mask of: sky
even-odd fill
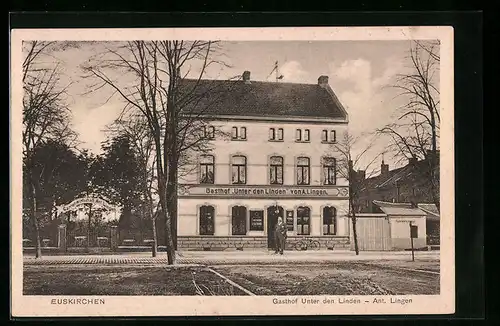
[[[267,81],[274,82],[275,74],[270,74],[277,60],[279,64],[279,72],[284,76],[283,82],[316,84],[320,75],[329,75],[329,84],[349,113],[349,133],[355,137],[375,130],[393,121],[396,108],[403,103],[396,90],[387,86],[393,84],[396,76],[408,70],[408,51],[410,47],[410,41],[251,41],[239,42],[221,42],[221,49],[224,54],[219,58],[231,67],[214,66],[206,72],[205,78],[214,79],[225,79],[240,75],[246,70],[251,71],[251,80]],[[117,117],[123,107],[123,103],[116,98],[108,99],[111,90],[103,90],[87,94],[91,81],[80,77],[84,74],[79,67],[97,53],[102,52],[109,43],[82,43],[74,47],[54,51],[52,55],[62,62],[65,78],[73,82],[68,90],[68,104],[73,116],[73,128],[79,135],[82,148],[86,148],[95,153],[100,153],[101,142],[105,139],[104,128]],[[371,155],[378,155],[387,144],[379,141],[371,151]],[[194,61],[192,71],[196,74],[197,67]],[[364,144],[361,140],[358,144],[360,151]]]

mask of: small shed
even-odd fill
[[[426,221],[427,213],[412,204],[402,203],[393,203],[377,201],[372,202],[379,207],[382,213],[378,214],[357,214],[357,221],[356,225],[358,238],[358,245],[360,250],[386,251],[389,250],[403,250],[411,248],[411,229],[412,227],[416,236],[413,240],[413,244],[416,249],[426,247],[427,236],[426,225]],[[354,250],[353,232],[351,227],[351,250]]]

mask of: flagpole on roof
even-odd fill
[[[275,64],[276,82],[280,81],[279,80],[279,68],[278,61],[276,61]]]

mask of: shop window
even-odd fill
[[[247,166],[246,162],[246,158],[247,157],[238,155],[232,157],[232,183],[235,184],[246,184],[246,172]]]
[[[246,207],[242,206],[235,206],[233,207],[232,208],[232,234],[235,235],[246,235],[246,221],[247,211]]]
[[[300,185],[309,185],[310,183],[310,159],[306,157],[298,157],[297,160],[297,184]]]
[[[214,235],[214,206],[205,205],[200,207],[200,217],[199,234],[202,235]]]
[[[323,234],[326,235],[335,235],[336,233],[336,209],[333,207],[328,206],[323,208]]]
[[[327,157],[326,156],[323,160],[323,181],[324,185],[335,185],[336,183],[336,162],[335,158]]]
[[[310,233],[310,209],[307,207],[298,207],[297,210],[297,235],[309,235]]]
[[[200,183],[203,184],[214,184],[214,156],[210,155],[203,155],[201,156],[200,165]]]
[[[283,157],[279,156],[272,156],[270,159],[270,184],[283,184]]]

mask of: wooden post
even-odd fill
[[[116,251],[118,244],[118,233],[117,226],[111,226],[110,229],[110,246],[112,251]]]
[[[411,245],[412,261],[414,261],[414,249],[413,236],[412,227],[412,223],[410,220],[409,224],[410,228],[410,235]]]
[[[66,252],[67,250],[67,238],[66,231],[67,229],[66,224],[62,224],[58,226],[58,247],[61,252]]]

